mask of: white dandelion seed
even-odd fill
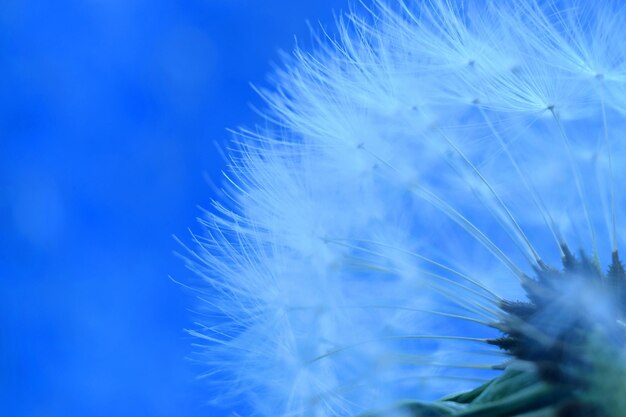
[[[338,37],[319,36],[314,52],[297,49],[276,77],[274,88],[259,91],[267,102],[266,127],[238,132],[222,200],[200,220],[205,231],[195,235],[188,265],[205,280],[200,303],[206,312],[196,330],[208,378],[217,384],[215,402],[246,401],[249,416],[351,416],[367,413],[392,416],[539,417],[589,416],[618,417],[626,414],[626,277],[619,256],[626,234],[626,140],[626,11],[618,1],[534,0],[467,2],[444,0],[391,4],[378,0],[362,14],[352,12],[339,19]]]

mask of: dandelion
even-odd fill
[[[297,49],[275,76],[274,88],[259,91],[268,104],[263,127],[237,132],[223,197],[200,221],[204,231],[193,236],[188,265],[202,277],[202,321],[191,333],[199,338],[200,359],[215,387],[213,397],[220,405],[245,401],[250,416],[380,416],[547,417],[588,416],[617,417],[626,415],[626,273],[620,256],[626,234],[626,141],[626,12],[618,1],[535,0],[471,2],[440,0],[388,3],[382,0],[338,18],[338,35],[320,35],[312,52]]]

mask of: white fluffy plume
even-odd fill
[[[215,205],[201,221],[205,231],[196,235],[188,263],[204,279],[202,325],[191,333],[198,336],[208,377],[216,383],[216,402],[246,400],[250,416],[351,416],[409,398],[429,399],[472,387],[496,374],[505,357],[497,348],[479,343],[499,333],[488,326],[503,318],[498,301],[526,297],[520,282],[540,264],[559,265],[564,243],[591,255],[597,264],[606,266],[623,241],[626,213],[625,117],[626,107],[626,16],[620,2],[514,0],[481,2],[442,0],[390,2],[381,1],[339,19],[337,37],[320,35],[313,51],[296,50],[276,76],[274,87],[260,92],[268,104],[265,127],[238,132],[225,187],[229,199]]]

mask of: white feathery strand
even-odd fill
[[[524,272],[495,244],[477,227],[470,221],[435,194],[419,186],[411,189],[419,194],[425,200],[432,204],[443,212],[447,216],[454,221],[485,247],[511,271],[514,275],[520,279],[524,278]]]
[[[498,142],[501,148],[504,152],[514,168],[517,175],[522,181],[525,188],[528,192],[541,215],[546,225],[549,229],[554,239],[561,256],[563,256],[562,248],[563,240],[559,237],[554,220],[543,204],[536,190],[532,185],[511,153],[509,147],[495,128],[493,124],[481,106],[477,104],[477,107],[488,126],[493,136]]]
[[[609,191],[610,206],[609,210],[610,216],[610,233],[612,252],[616,253],[618,249],[617,242],[616,210],[615,203],[615,184],[614,175],[613,160],[608,132],[607,119],[604,92],[604,80],[600,80],[600,96],[602,124],[602,133],[603,143],[606,148],[607,158],[608,159]]]
[[[558,127],[559,133],[563,142],[564,147],[566,151],[579,198],[584,212],[591,239],[591,243],[594,259],[598,256],[596,240],[596,232],[591,220],[591,218],[588,206],[588,202],[582,182],[581,175],[576,163],[570,141],[559,117],[554,108],[549,108],[550,111]]]
[[[513,226],[518,236],[517,236],[528,248],[537,264],[540,265],[542,261],[532,244],[507,206],[489,182],[480,171],[454,143],[444,132],[440,132],[446,141],[458,154],[480,180],[484,184],[500,206],[505,211],[506,216]]]
[[[435,266],[460,278],[465,281],[474,285],[487,293],[493,297],[493,302],[499,302],[503,299],[490,289],[474,279],[450,267],[410,250],[385,244],[380,242],[365,240],[355,240],[355,243],[364,243],[387,248],[409,255],[429,264]],[[367,251],[370,253],[380,256],[380,254],[366,249],[362,247],[350,245],[342,241],[348,239],[329,238],[329,242],[340,244],[350,248],[362,251]]]

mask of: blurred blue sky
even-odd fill
[[[229,137],[224,128],[253,124],[256,117],[248,104],[259,103],[247,82],[262,84],[279,49],[291,50],[295,35],[308,39],[305,19],[331,24],[333,11],[346,6],[347,0],[251,1],[233,0],[158,1],[152,0],[2,0],[0,7],[0,416],[134,416],[211,416],[230,415],[207,405],[207,387],[193,379],[200,370],[185,359],[192,341],[182,329],[192,327],[192,296],[168,279],[168,274],[183,281],[191,276],[172,253],[178,247],[170,235],[184,236],[198,214],[197,205],[207,206],[212,193],[203,175],[217,179],[223,166],[213,142],[223,143]]]

